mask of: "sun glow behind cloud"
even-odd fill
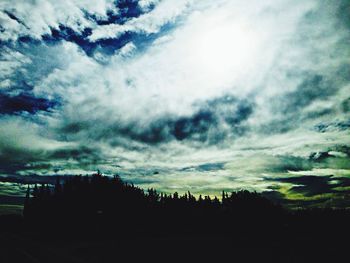
[[[188,40],[189,58],[191,65],[195,70],[209,78],[213,78],[213,82],[219,83],[220,86],[226,86],[235,82],[234,80],[251,71],[261,50],[263,43],[262,37],[252,28],[239,21],[224,19],[206,19],[202,17],[204,21],[196,22],[202,26],[197,28]]]

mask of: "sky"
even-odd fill
[[[195,194],[219,195],[223,190],[229,192],[244,189],[260,192],[273,199],[294,207],[313,206],[350,207],[350,3],[346,0],[134,0],[61,0],[0,0],[0,200],[6,206],[11,198],[19,201],[25,190],[23,184],[35,180],[49,180],[50,176],[90,174],[99,169],[106,175],[118,174],[125,180],[146,189],[152,187],[167,193],[190,191]]]

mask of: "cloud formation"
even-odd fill
[[[349,3],[317,0],[297,1],[281,0],[275,1],[215,1],[135,0],[86,2],[77,0],[63,1],[3,1],[0,5],[0,159],[2,175],[43,175],[88,173],[98,168],[109,174],[119,173],[126,179],[147,187],[155,187],[165,191],[185,191],[190,189],[197,193],[216,194],[222,190],[245,188],[262,191],[277,189],[288,199],[285,188],[300,182],[290,178],[308,176],[303,187],[289,189],[306,197],[312,191],[300,190],[321,182],[320,192],[335,194],[326,184],[335,176],[345,178],[350,175],[349,158],[350,59]],[[283,178],[274,180],[265,178]]]

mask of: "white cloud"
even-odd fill
[[[9,116],[7,117],[2,117],[0,120],[0,155],[3,156],[7,155],[11,151],[18,153],[18,156],[14,156],[15,159],[23,157],[19,154],[22,152],[27,152],[32,153],[27,157],[30,159],[40,159],[45,152],[46,151],[57,149],[64,146],[71,145],[68,143],[61,142],[47,138],[41,135],[42,130],[41,126],[35,123],[29,121],[19,116]],[[6,164],[11,166],[11,163]]]
[[[159,3],[161,1],[159,0],[139,0],[138,5],[139,5],[141,9],[146,11],[153,5],[155,5]]]
[[[1,81],[0,88],[6,89],[10,89],[13,84],[14,84],[11,78],[11,77],[17,73],[25,71],[23,70],[24,66],[31,63],[31,59],[19,52],[6,47],[4,47],[1,53],[0,59],[1,63],[0,64],[0,72],[1,74],[0,79]]]
[[[118,51],[118,56],[125,57],[131,56],[133,53],[137,48],[134,44],[135,43],[130,42],[125,45],[119,50]]]
[[[114,5],[114,1],[110,0],[87,1],[81,0],[62,0],[60,1],[50,0],[28,1],[22,0],[15,1],[5,0],[0,3],[0,18],[1,24],[4,28],[5,32],[1,36],[1,40],[15,40],[21,36],[29,36],[36,39],[40,39],[43,35],[52,33],[51,32],[50,28],[58,29],[60,24],[72,28],[75,32],[80,32],[87,27],[93,27],[95,24],[85,16],[84,12],[94,15],[99,18],[107,18],[107,11],[116,13],[118,11]],[[20,22],[10,18],[4,11],[10,12],[18,18]]]
[[[143,33],[147,34],[156,33],[161,29],[161,27],[167,23],[172,22],[185,11],[191,1],[189,0],[166,0],[161,2],[150,12],[142,15],[136,18],[132,18],[125,23],[121,25],[117,24],[112,24],[100,26],[96,27],[88,38],[92,41],[96,41],[100,39],[117,38],[126,32]]]
[[[323,56],[322,52],[315,54],[308,53],[314,48],[315,42],[310,39],[307,46],[299,40],[301,22],[305,15],[318,9],[315,1],[300,1],[296,2],[284,1],[262,3],[253,1],[243,4],[239,2],[222,1],[218,4],[208,4],[204,10],[201,5],[191,7],[197,10],[178,28],[167,36],[167,41],[157,42],[143,54],[132,55],[136,45],[131,42],[121,49],[109,63],[101,65],[89,58],[72,44],[65,44],[64,52],[71,62],[68,67],[56,70],[46,78],[34,89],[40,94],[60,94],[73,108],[86,101],[93,100],[101,112],[92,114],[96,119],[107,113],[110,124],[116,121],[124,122],[137,121],[142,127],[154,119],[168,114],[181,115],[191,115],[196,109],[194,103],[229,93],[242,98],[256,94],[257,113],[249,122],[253,127],[276,118],[276,113],[271,114],[270,101],[279,94],[284,94],[297,89],[302,81],[303,76],[292,78],[288,76],[288,72],[300,67],[305,71],[327,73],[324,65],[311,65],[307,62],[314,57]],[[152,20],[162,21],[166,18],[173,17],[172,12],[179,14],[186,1],[176,4],[177,8],[167,11],[174,2],[166,1],[157,6],[152,12],[129,21],[125,25],[134,28],[148,27],[148,24],[163,24]],[[332,23],[319,21],[316,28],[320,33],[328,30]],[[82,116],[91,117],[88,113],[76,111],[79,120]],[[88,111],[85,107],[81,105],[81,111]],[[314,33],[313,26],[310,33]],[[333,34],[328,38],[335,38]],[[333,61],[338,65],[340,61]],[[111,116],[107,112],[114,112]],[[162,15],[156,16],[159,11]],[[301,30],[306,30],[304,25]],[[309,31],[303,31],[306,35]]]

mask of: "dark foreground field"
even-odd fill
[[[123,233],[110,235],[97,233],[67,236],[53,231],[34,231],[30,232],[19,229],[17,223],[21,224],[21,220],[11,218],[12,223],[6,225],[2,219],[0,238],[0,263],[54,262],[82,262],[91,263],[114,262],[228,262],[293,262],[297,263],[306,262],[349,262],[350,258],[349,245],[349,230],[341,231],[336,225],[333,232],[329,227],[323,228],[319,226],[313,227],[309,230],[305,229],[294,229],[287,226],[277,233],[271,233],[266,229],[261,229],[253,232],[249,229],[237,227],[236,233],[218,235],[201,233],[193,234],[163,234],[139,233],[127,234]]]
[[[74,262],[99,263],[106,262],[256,262],[306,263],[313,262],[350,262],[350,226],[350,211],[346,209],[320,209],[288,210],[255,192],[242,191],[222,194],[221,200],[207,196],[195,198],[190,192],[183,195],[158,193],[152,188],[146,192],[139,188],[123,182],[117,177],[111,179],[98,174],[91,177],[71,177],[62,182],[57,181],[55,187],[47,185],[29,187],[24,205],[23,216],[16,215],[0,216],[0,263],[16,262],[20,263],[33,262],[51,263]]]

